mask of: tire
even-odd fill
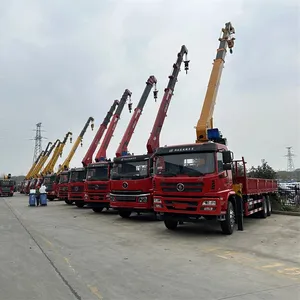
[[[92,208],[92,209],[95,213],[99,213],[103,211],[103,207],[98,207],[96,208]]]
[[[65,203],[69,205],[72,205],[72,201],[66,200],[65,199]],[[53,201],[53,198],[52,200],[48,199],[51,201]]]
[[[123,210],[125,211],[119,211],[119,216],[121,216],[123,218],[129,218],[131,214],[131,211],[127,211]]]
[[[165,220],[164,221],[165,227],[170,230],[176,230],[177,226],[178,226],[178,222],[177,220],[167,219]]]
[[[75,204],[78,208],[83,208],[85,204],[82,200],[82,202],[80,201],[76,201]]]
[[[268,196],[266,196],[267,202],[267,216],[271,216],[272,212],[272,205],[271,198]]]
[[[230,235],[234,232],[236,225],[236,217],[235,210],[231,201],[228,201],[228,205],[225,217],[225,221],[221,221],[220,223],[222,232],[223,234]]]
[[[268,211],[268,207],[267,198],[265,197],[263,197],[263,203],[262,201],[263,210],[259,211],[259,217],[264,219],[267,218]]]

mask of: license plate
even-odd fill
[[[178,203],[173,203],[174,208],[177,209],[182,209],[183,210],[187,208],[188,206],[188,204]]]

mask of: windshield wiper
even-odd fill
[[[189,171],[191,172],[188,172],[185,174],[191,177],[198,176],[204,176],[205,174],[199,171]]]

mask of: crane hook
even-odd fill
[[[70,143],[72,143],[72,135],[70,138]]]
[[[186,72],[187,75],[189,68],[189,64],[190,60],[187,60],[187,55],[184,57],[186,58],[184,62],[184,68]]]
[[[91,128],[93,132],[94,127],[94,123],[91,123]]]
[[[153,93],[155,102],[157,102],[158,95],[158,91],[156,87],[156,83],[155,86]]]
[[[130,114],[132,111],[132,105],[131,98],[129,95],[129,99],[128,108]]]

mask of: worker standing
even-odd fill
[[[40,204],[40,188],[39,184],[36,188],[36,205],[39,206]]]
[[[43,184],[42,184],[39,190],[40,201],[40,205],[43,206],[47,206],[47,197],[46,186]]]

